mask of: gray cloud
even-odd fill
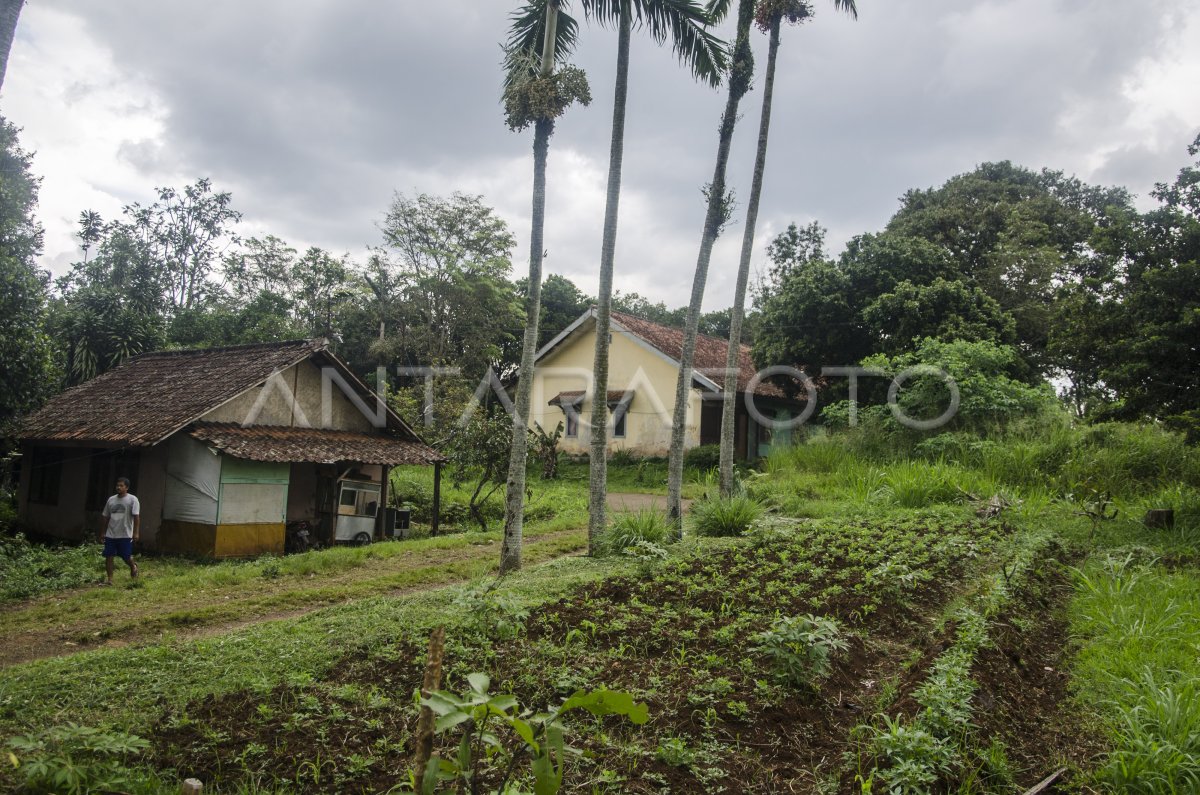
[[[512,224],[519,241],[517,272],[527,254],[530,135],[507,132],[499,109],[500,52],[511,4],[494,2],[386,3],[349,0],[339,3],[128,1],[83,4],[62,0],[56,5],[85,19],[95,38],[111,48],[119,68],[153,85],[167,109],[161,140],[128,142],[122,154],[152,181],[168,172],[210,176],[254,222],[290,240],[357,252],[377,240],[376,224],[394,191],[481,191]],[[1128,128],[1136,106],[1127,89],[1141,65],[1170,46],[1185,16],[1183,0],[1108,4],[1078,0],[912,0],[861,4],[858,23],[819,2],[814,23],[784,31],[760,230],[817,219],[829,226],[834,250],[851,235],[882,227],[907,188],[932,186],[983,161],[1008,158],[1027,166],[1061,168],[1089,180],[1122,182],[1139,194],[1175,173],[1188,140],[1136,141]],[[679,68],[672,54],[639,37],[634,45],[617,285],[679,305],[689,288],[703,210],[699,187],[710,179],[723,92],[697,85]],[[595,103],[564,116],[552,141],[547,269],[574,277],[585,292],[594,290],[607,161],[615,35],[587,27],[576,60],[589,72]],[[744,207],[761,96],[759,86],[745,99],[729,175]],[[708,295],[710,306],[726,305],[742,229],[734,224],[719,243]],[[1178,118],[1171,123],[1182,132],[1198,120]],[[765,58],[763,37],[756,34],[760,72]],[[1195,88],[1178,106],[1192,112]]]

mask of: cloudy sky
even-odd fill
[[[533,133],[509,133],[498,105],[501,50],[514,0],[104,0],[30,0],[21,17],[0,102],[0,111],[21,128],[42,183],[40,216],[47,230],[44,266],[59,274],[79,255],[73,235],[80,210],[92,208],[111,219],[130,201],[150,202],[156,186],[180,186],[206,176],[244,213],[241,235],[274,233],[298,248],[312,244],[363,259],[393,193],[478,193],[509,222],[521,243],[514,257],[514,276],[527,268]],[[817,0],[814,22],[784,31],[756,259],[761,264],[766,242],[792,221],[826,224],[835,253],[850,236],[885,225],[905,189],[934,186],[985,161],[1008,159],[1031,168],[1059,168],[1092,183],[1125,185],[1148,207],[1148,191],[1188,162],[1186,147],[1200,129],[1200,26],[1194,0],[862,0],[857,23]],[[723,93],[695,84],[666,50],[634,37],[616,285],[678,306],[687,300],[704,210],[700,187],[710,179]],[[595,102],[568,112],[552,138],[546,235],[547,271],[568,275],[587,293],[596,289],[611,113],[615,33],[585,26],[575,60],[589,75]],[[740,224],[727,231],[715,251],[705,309],[728,306],[741,236]],[[747,195],[761,90],[746,98],[728,179],[740,196]],[[756,52],[765,63],[765,37],[755,33]]]

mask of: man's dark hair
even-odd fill
[[[118,477],[116,482],[119,484],[124,484],[128,490],[131,485],[131,480],[127,477],[122,476]]]

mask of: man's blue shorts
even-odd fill
[[[130,538],[111,538],[105,537],[104,544],[103,556],[107,558],[118,557],[127,562],[132,558],[133,540]]]

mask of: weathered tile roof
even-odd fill
[[[154,444],[219,405],[267,379],[273,373],[296,364],[326,347],[322,340],[299,340],[286,342],[149,353],[136,356],[109,371],[56,396],[23,423],[20,437],[33,440],[91,441],[139,446]]]
[[[682,359],[684,330],[667,326],[613,310],[611,320],[616,323],[677,362]],[[728,345],[728,341],[704,335],[697,335],[696,346],[693,361],[693,370],[705,376],[723,388]],[[741,344],[739,355],[738,392],[746,392],[757,370],[751,357],[751,348]],[[784,398],[785,394],[778,386],[767,381],[759,381],[753,393],[767,397]]]
[[[330,352],[322,339],[149,353],[133,357],[116,368],[56,396],[23,423],[20,438],[31,441],[72,441],[150,447],[194,422],[218,406],[267,380],[272,375],[312,357],[339,369],[348,382],[365,394],[370,391]],[[440,459],[396,414],[388,412],[388,434],[375,453],[400,456],[396,442],[403,440],[413,448],[402,455],[417,461]],[[356,454],[343,459],[374,463]],[[363,440],[376,437],[362,433]]]
[[[366,464],[401,465],[431,465],[445,460],[443,456],[422,443],[387,435],[327,429],[262,425],[244,426],[233,423],[196,422],[189,430],[191,436],[214,447],[235,458],[269,462],[300,462],[324,464],[352,461]]]

